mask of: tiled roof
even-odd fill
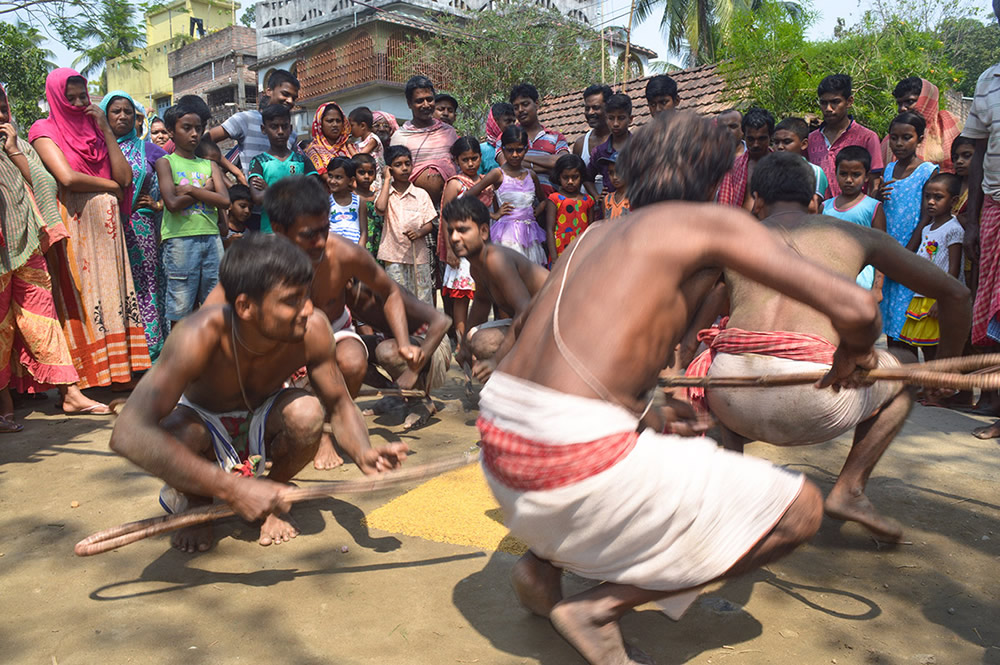
[[[733,105],[732,94],[727,94],[727,84],[718,72],[715,64],[668,73],[677,82],[680,99],[679,109],[690,110],[703,115],[713,115]],[[541,101],[539,114],[542,124],[563,133],[571,143],[589,129],[584,118],[582,93],[581,89],[570,93],[546,98]],[[651,76],[629,81],[625,84],[625,92],[631,97],[633,105],[633,130],[645,124],[650,119],[644,94],[646,83]]]

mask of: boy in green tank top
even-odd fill
[[[174,141],[175,152],[157,160],[156,166],[164,207],[161,228],[164,269],[167,281],[166,298],[166,316],[171,326],[201,304],[217,282],[223,248],[219,233],[217,207],[229,207],[229,197],[221,171],[213,162],[195,156],[194,152],[202,136],[203,124],[197,110],[182,102],[169,109],[165,114],[164,122]]]

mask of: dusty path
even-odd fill
[[[221,540],[210,553],[191,556],[172,551],[163,537],[85,560],[72,556],[73,543],[97,529],[158,514],[155,498],[159,483],[108,451],[109,421],[100,417],[62,417],[50,401],[23,403],[17,414],[27,426],[22,434],[0,436],[0,592],[5,620],[0,625],[1,662],[14,664],[205,663],[448,665],[453,663],[575,665],[583,662],[546,623],[518,608],[507,581],[513,555],[368,529],[361,519],[402,492],[315,502],[296,510],[303,535],[291,543],[263,549],[255,544],[255,528],[234,519],[221,524]],[[880,551],[862,529],[826,521],[814,542],[785,560],[750,577],[708,590],[678,624],[648,606],[624,620],[625,636],[665,665],[700,662],[733,665],[882,663],[1000,664],[1000,444],[967,434],[988,419],[918,406],[899,440],[890,449],[871,482],[870,495],[879,507],[905,524],[910,545]],[[474,412],[463,409],[463,380],[455,372],[440,397],[445,409],[426,429],[402,434],[399,420],[386,415],[368,419],[375,438],[403,438],[416,450],[412,462],[430,461],[466,448],[475,441]],[[786,451],[755,443],[747,451],[802,471],[828,491],[850,443],[844,438],[826,445]],[[301,482],[361,475],[353,467],[324,474],[308,469]],[[581,588],[589,582],[567,577],[567,589]]]

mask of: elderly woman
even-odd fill
[[[108,407],[85,397],[77,387],[78,376],[58,320],[43,252],[68,235],[59,212],[55,182],[29,144],[18,137],[6,91],[0,84],[0,211],[0,300],[0,433],[17,432],[23,427],[14,421],[10,386],[21,392],[42,392],[56,386],[62,396],[62,407],[65,413],[107,414]]]
[[[162,148],[137,137],[137,113],[139,108],[128,94],[122,91],[114,91],[105,96],[101,106],[122,152],[132,169],[132,186],[121,206],[125,241],[140,312],[145,328],[145,335],[151,360],[155,362],[163,345],[166,334],[164,302],[165,284],[159,240],[159,228],[163,205],[160,199],[155,162],[166,154]]]
[[[52,269],[55,303],[82,387],[129,383],[135,371],[148,369],[151,364],[126,249],[119,201],[132,186],[132,169],[121,150],[104,112],[90,102],[86,79],[70,68],[54,69],[46,79],[46,96],[50,111],[48,117],[33,124],[28,138],[59,186],[58,198],[70,236],[53,248]]]

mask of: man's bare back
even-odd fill
[[[515,316],[527,303],[523,301],[525,292],[529,300],[541,289],[549,275],[549,271],[513,249],[500,245],[486,244],[477,259],[470,262],[470,271],[478,289],[482,288],[489,300],[503,311]]]

